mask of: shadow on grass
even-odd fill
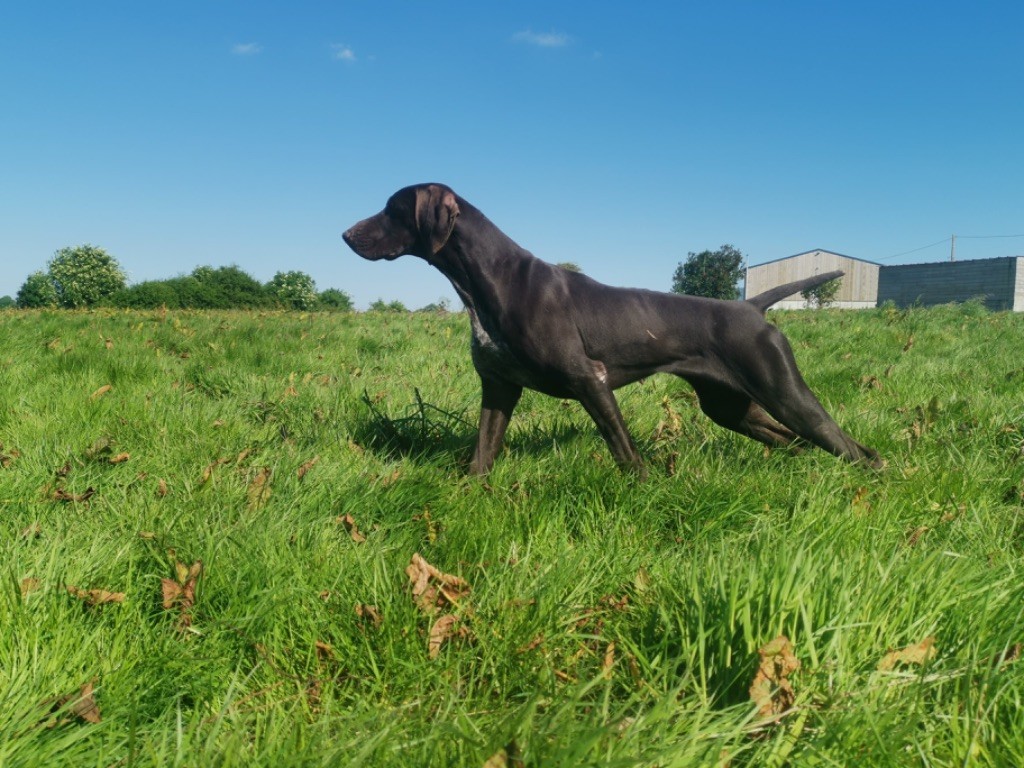
[[[403,416],[392,415],[378,402],[374,402],[365,390],[361,399],[367,410],[366,418],[358,421],[352,426],[352,439],[360,446],[380,456],[391,459],[406,458],[453,467],[467,468],[478,429],[477,422],[467,420],[464,412],[456,413],[423,400],[418,389],[414,389],[415,402],[406,408]],[[506,438],[506,448],[532,456],[541,456],[551,452],[554,444],[570,442],[581,434],[581,430],[571,424],[557,424],[552,429],[536,430]]]

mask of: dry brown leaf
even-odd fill
[[[167,482],[163,479],[159,479],[157,486],[157,495],[162,498],[168,495],[169,489]]]
[[[915,342],[914,336],[911,334],[908,339],[904,346],[902,351],[905,353],[909,351],[913,346]]]
[[[433,614],[439,609],[450,605],[454,606],[471,591],[470,585],[460,577],[443,573],[426,561],[419,553],[414,553],[405,573],[410,577],[412,595],[417,605],[424,613]]]
[[[0,468],[7,468],[12,464],[14,460],[20,457],[20,452],[14,449],[10,449],[8,453],[4,453],[4,446],[2,442],[0,442]]]
[[[33,592],[40,590],[42,587],[42,582],[38,579],[29,577],[27,578],[23,578],[20,583],[20,593],[23,598]]]
[[[912,547],[916,545],[923,535],[930,530],[929,526],[921,525],[906,534],[906,545]]]
[[[375,628],[379,628],[384,620],[377,606],[365,604],[356,604],[354,608],[357,618],[364,623],[369,622]]]
[[[179,629],[184,629],[192,625],[191,609],[194,605],[196,584],[203,568],[202,561],[197,560],[190,567],[181,562],[175,561],[175,579],[169,579],[165,578],[161,580],[162,598],[162,605],[165,610],[177,609],[179,613],[178,620]]]
[[[271,493],[270,483],[269,482],[272,472],[271,468],[265,466],[258,472],[256,476],[250,484],[247,493],[249,510],[256,510],[261,508],[265,505],[269,498]]]
[[[86,491],[80,494],[73,494],[61,488],[56,489],[52,494],[52,498],[57,501],[61,501],[75,503],[80,503],[86,501],[96,493],[95,488],[89,487]]]
[[[337,516],[336,522],[342,525],[351,538],[354,543],[362,543],[366,541],[366,537],[358,530],[358,527],[352,515],[348,513]]]
[[[100,387],[90,395],[90,400],[95,400],[103,396],[108,393],[112,389],[112,385],[107,384]]]
[[[909,645],[901,649],[888,652],[880,661],[877,666],[878,671],[890,671],[900,664],[907,664],[922,665],[935,657],[938,651],[934,644],[935,640],[934,636],[929,636],[919,643]]]
[[[97,724],[102,720],[100,711],[94,696],[94,680],[82,686],[79,692],[61,698],[56,701],[56,709],[69,705],[68,710],[71,714],[88,723]],[[67,719],[52,721],[51,726],[71,722]]]
[[[453,637],[464,637],[467,632],[466,627],[458,627],[460,619],[452,614],[445,614],[436,620],[429,631],[428,654],[430,659],[436,659],[439,655],[442,644],[447,640]]]
[[[543,633],[539,633],[528,643],[518,649],[517,648],[517,653],[525,653],[534,650],[543,644],[545,638]]]
[[[793,706],[795,695],[788,676],[800,668],[800,661],[793,655],[791,643],[786,636],[781,635],[758,650],[760,659],[757,672],[749,690],[750,698],[758,707],[758,715],[764,717],[780,714],[788,710]]]
[[[315,652],[318,659],[320,662],[332,660],[334,658],[335,654],[333,647],[327,643],[319,640],[315,642]]]
[[[69,584],[66,588],[69,594],[83,601],[89,605],[94,606],[109,603],[123,603],[126,598],[126,594],[121,592],[111,592],[100,589],[93,589],[85,590]]]
[[[220,466],[230,463],[231,460],[227,458],[218,458],[206,467],[203,472],[201,482],[204,484],[210,480],[215,469]]]
[[[114,345],[113,340],[109,338],[105,338],[104,345],[107,350],[113,349]]]
[[[605,679],[610,679],[615,661],[615,642],[609,642],[605,652],[604,659],[602,665],[602,673]]]
[[[111,464],[119,464],[129,460],[130,458],[130,454],[126,452],[123,452],[109,458],[108,461]]]
[[[299,479],[303,479],[308,472],[318,463],[320,459],[319,454],[303,464],[297,471],[297,475]]]

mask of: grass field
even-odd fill
[[[0,766],[559,766],[586,765],[729,766],[1024,766],[1024,395],[1024,316],[966,307],[776,314],[811,386],[845,429],[887,458],[881,473],[846,464],[822,452],[772,452],[709,423],[683,381],[660,376],[619,391],[620,404],[651,471],[647,482],[619,472],[579,405],[528,393],[519,407],[505,449],[486,482],[464,476],[477,418],[478,382],[468,357],[468,323],[462,315],[0,312]]]

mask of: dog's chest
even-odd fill
[[[470,310],[472,336],[471,345],[471,353],[474,366],[481,375],[488,375],[530,388],[538,388],[529,371],[496,333],[489,333],[474,310]]]

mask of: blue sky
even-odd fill
[[[0,14],[0,295],[12,294],[61,247],[89,243],[108,249],[136,282],[188,273],[197,265],[237,264],[264,282],[280,270],[302,269],[322,288],[342,288],[362,307],[379,297],[417,307],[454,294],[442,276],[416,258],[372,265],[346,249],[339,234],[357,220],[378,211],[393,191],[412,182],[446,182],[524,247],[548,261],[573,261],[602,282],[668,290],[675,266],[691,252],[733,243],[755,264],[817,247],[884,263],[947,260],[950,235],[956,233],[959,259],[1024,254],[1024,237],[992,237],[1024,234],[1024,2],[832,2],[396,2],[54,2],[5,2]]]

